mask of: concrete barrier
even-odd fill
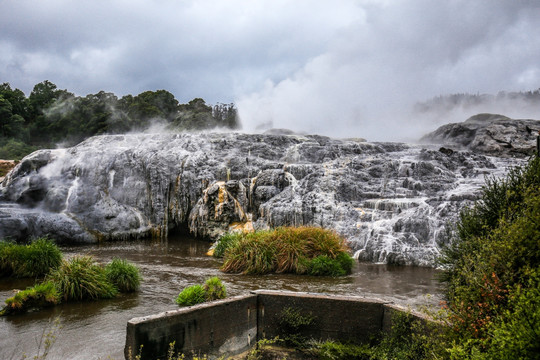
[[[166,356],[170,343],[175,342],[175,349],[185,354],[207,354],[211,358],[215,357],[220,354],[235,354],[251,347],[257,337],[257,295],[250,294],[179,309],[145,317],[134,318],[128,321],[125,350],[125,358],[129,359],[130,352],[134,357],[138,353],[141,345],[143,345],[141,359],[160,359]]]
[[[282,314],[286,308],[296,309],[301,315],[313,318],[313,323],[301,329],[301,336],[318,339],[331,339],[355,343],[367,342],[372,336],[390,329],[392,315],[407,310],[382,300],[357,297],[281,291],[259,290],[250,294],[193,306],[145,317],[131,319],[127,325],[125,352],[126,360],[130,352],[134,357],[143,344],[142,359],[161,359],[166,357],[170,342],[175,342],[175,350],[188,355],[208,355],[210,359],[225,355],[234,355],[250,348],[260,339],[282,335]],[[418,314],[412,314],[418,317],[426,319]]]

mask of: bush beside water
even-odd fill
[[[5,315],[19,312],[23,312],[33,308],[41,308],[55,305],[60,302],[61,298],[57,288],[53,282],[47,281],[17,293],[12,297],[5,300],[6,307],[0,311],[0,315]]]
[[[68,261],[63,261],[62,265],[47,276],[47,280],[53,282],[61,294],[64,301],[83,300],[89,299],[112,298],[118,293],[118,290],[112,282],[108,279],[104,268],[95,262],[94,258],[90,256],[76,256]]]
[[[218,242],[214,250],[214,256],[224,258],[224,263],[221,270],[225,272],[251,274],[286,273],[317,275],[341,276],[351,273],[353,260],[348,254],[344,239],[332,231],[315,227],[281,227],[268,231],[259,231],[252,233],[230,233],[223,236]]]
[[[46,275],[50,270],[58,267],[62,261],[62,253],[53,242],[45,238],[40,238],[27,245],[22,245],[10,242],[0,241],[0,277],[7,276],[20,278],[27,277],[41,277]]]
[[[26,311],[33,308],[42,308],[63,302],[112,298],[120,292],[132,292],[139,288],[141,279],[138,268],[125,260],[115,259],[105,267],[97,263],[92,256],[76,256],[68,260],[62,260],[60,265],[48,274],[43,282],[19,292],[6,300],[6,306],[0,311],[0,315],[4,315]]]
[[[110,282],[116,286],[120,292],[124,292],[124,293],[137,291],[140,285],[141,279],[138,268],[134,264],[130,263],[124,259],[114,258],[111,263],[106,265],[105,270],[106,275]]]
[[[202,303],[207,301],[211,301],[220,299],[224,299],[226,296],[226,290],[220,279],[217,277],[213,277],[206,280],[204,285],[199,284],[190,286],[181,291],[175,301],[179,305],[190,306]]]

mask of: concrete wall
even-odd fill
[[[211,356],[223,353],[232,354],[238,353],[250,347],[256,341],[257,331],[257,295],[252,294],[245,296],[233,297],[228,299],[211,302],[145,317],[131,319],[127,325],[125,352],[126,360],[130,349],[134,358],[143,344],[142,359],[156,359],[165,358],[170,343],[174,341],[176,350],[188,355],[193,353],[198,354],[207,354]]]
[[[259,339],[282,335],[283,326],[279,323],[286,308],[292,308],[303,316],[310,316],[314,319],[312,325],[300,327],[300,335],[308,338],[329,339],[359,343],[368,341],[371,336],[390,329],[392,315],[407,310],[377,299],[319,294],[262,290],[246,295],[185,308],[142,318],[134,318],[128,322],[125,352],[127,360],[129,348],[135,354],[143,343],[142,359],[153,359],[164,358],[171,342],[176,341],[176,350],[188,355],[193,354],[206,354],[213,358],[223,354],[230,355],[239,353],[248,349]]]
[[[260,338],[272,338],[281,334],[282,327],[280,323],[283,311],[287,308],[293,308],[303,316],[312,316],[314,325],[305,326],[300,329],[300,335],[308,338],[323,339],[336,339],[358,343],[368,340],[373,335],[381,331],[383,322],[385,302],[375,299],[368,299],[356,297],[338,296],[332,296],[316,294],[283,292],[266,290],[254,292],[258,295],[258,333]]]

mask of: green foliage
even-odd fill
[[[221,270],[225,272],[242,272],[248,274],[262,274],[274,271],[276,267],[275,260],[275,255],[276,251],[273,242],[269,241],[258,240],[263,238],[265,232],[257,232],[259,233],[247,234],[240,240],[236,242],[224,252],[224,263]]]
[[[315,324],[316,319],[310,312],[309,314],[303,313],[297,308],[287,307],[282,310],[279,316],[279,324],[280,332],[283,336],[283,340],[287,345],[299,348],[305,347],[307,339],[302,333],[304,331]]]
[[[60,295],[54,283],[49,281],[30,287],[25,290],[17,292],[14,296],[5,300],[6,306],[0,313],[1,315],[5,315],[27,311],[28,309],[45,307],[55,305],[60,302]]]
[[[142,279],[140,275],[139,270],[135,265],[129,262],[124,259],[114,258],[112,262],[106,265],[105,270],[106,275],[110,282],[115,285],[118,290],[125,293],[137,291],[140,285]]]
[[[4,141],[0,141],[2,143],[5,145],[0,146],[0,159],[20,160],[21,159],[32,152],[37,150],[38,147],[26,144],[26,143],[20,140],[14,139],[12,138]],[[0,140],[4,140],[1,137]]]
[[[42,276],[46,274],[45,281],[18,293],[6,301],[7,306],[1,311],[6,314],[25,311],[31,308],[40,308],[56,304],[62,301],[72,301],[92,299],[113,298],[119,291],[126,292],[136,291],[140,284],[141,279],[138,268],[134,265],[122,259],[115,259],[104,268],[100,265],[90,256],[76,256],[68,260],[62,260],[62,254],[54,243],[46,239],[39,239],[28,245],[19,245],[0,241],[0,274],[16,276]],[[213,283],[214,286],[217,290],[217,284]]]
[[[220,238],[217,242],[213,252],[213,256],[219,258],[223,258],[226,250],[230,247],[232,247],[234,243],[243,238],[243,234],[239,233],[235,232],[237,233],[227,233]]]
[[[46,279],[53,282],[60,292],[64,301],[84,300],[89,299],[111,298],[115,296],[118,291],[114,285],[108,279],[104,268],[95,262],[91,256],[76,256],[71,259],[63,261],[60,267],[51,272]]]
[[[528,284],[524,287],[519,285],[514,287],[509,293],[509,300],[507,309],[496,319],[490,327],[490,332],[492,339],[488,349],[488,353],[491,358],[506,359],[532,359],[540,354],[540,274],[537,268],[534,273],[530,275]]]
[[[452,244],[443,254],[441,262],[445,269],[443,280],[447,283],[446,293],[448,304],[449,319],[455,332],[454,344],[449,351],[454,358],[495,358],[492,352],[503,352],[510,348],[514,354],[526,353],[537,348],[540,319],[534,308],[540,301],[537,276],[540,272],[540,158],[535,157],[525,166],[511,170],[506,178],[498,180],[490,179],[484,188],[482,198],[474,207],[463,211]]]
[[[59,267],[62,261],[62,254],[56,245],[51,241],[45,238],[40,238],[27,245],[22,245],[6,242],[0,242],[0,276],[27,277],[38,277],[46,275],[50,270]]]
[[[373,349],[374,359],[408,359],[413,360],[430,358],[432,347],[432,341],[425,336],[425,330],[420,320],[409,313],[401,312],[394,312],[392,315],[392,326],[390,332],[383,334],[381,340]],[[428,335],[432,337],[436,335],[434,331],[430,331]]]
[[[211,301],[226,298],[226,290],[220,279],[217,277],[213,277],[206,280],[203,287],[205,292],[206,301]]]
[[[276,358],[271,356],[271,354],[267,354],[270,347],[283,341],[278,337],[271,339],[262,339],[258,340],[255,346],[250,350],[244,360],[260,360],[272,358]]]
[[[333,341],[325,341],[323,342],[310,342],[309,347],[305,352],[313,356],[313,358],[324,360],[375,360],[373,349],[367,344],[360,345],[350,344],[345,344]]]
[[[365,343],[359,344],[344,343],[328,340],[323,342],[314,340],[310,340],[301,345],[303,352],[307,354],[312,358],[334,360],[362,359],[377,360],[396,360],[407,359],[411,360],[434,359],[442,359],[446,357],[444,348],[446,339],[439,324],[427,323],[409,313],[396,311],[392,313],[392,325],[389,332],[383,332],[369,339],[364,339]]]
[[[206,301],[206,296],[205,291],[202,285],[197,284],[188,287],[183,290],[179,294],[175,301],[178,305],[182,305],[189,306],[198,304],[202,303]]]
[[[280,227],[270,231],[260,231],[249,233],[228,234],[221,238],[215,249],[214,255],[224,257],[224,263],[221,270],[225,272],[252,274],[265,274],[270,272],[339,276],[349,274],[352,269],[353,260],[348,254],[344,240],[332,231],[315,227]]]
[[[302,314],[299,309],[291,307],[287,307],[283,309],[280,315],[279,322],[281,327],[286,333],[293,332],[297,332],[303,328],[314,324],[316,318],[311,314]]]
[[[148,129],[156,119],[164,123],[171,130],[200,130],[221,127],[234,129],[239,127],[237,111],[233,104],[218,104],[214,106],[207,105],[203,99],[197,98],[186,104],[179,104],[174,95],[165,90],[147,91],[135,96],[127,95],[119,99],[116,95],[102,91],[82,97],[74,95],[66,90],[61,90],[51,82],[47,80],[35,85],[28,99],[20,89],[13,90],[7,82],[0,85],[0,145],[0,159],[20,159],[40,147],[53,147],[57,142],[73,145],[91,136],[109,133],[124,133],[130,131],[139,131]]]
[[[336,277],[339,276],[343,276],[347,274],[347,269],[343,268],[341,262],[337,259],[333,259],[325,255],[321,255],[311,260],[308,267],[308,274],[318,276],[332,276]],[[349,270],[350,273],[350,267]]]
[[[226,288],[218,277],[212,277],[205,281],[204,285],[199,284],[190,286],[181,291],[175,301],[178,305],[182,305],[189,306],[201,303],[225,298],[226,296]]]

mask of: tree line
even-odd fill
[[[496,95],[490,94],[481,94],[459,93],[437,96],[423,102],[419,102],[415,104],[414,109],[418,112],[445,111],[449,111],[457,107],[467,108],[477,106],[485,106],[498,103],[507,103],[519,105],[527,104],[530,105],[536,105],[540,104],[540,88],[533,91],[510,92],[500,91]]]
[[[91,136],[103,134],[115,134],[133,131],[145,131],[156,121],[161,121],[170,131],[197,130],[213,129],[218,127],[233,129],[240,128],[237,110],[234,104],[222,104],[210,105],[200,98],[196,98],[185,104],[180,104],[171,93],[165,90],[145,91],[135,96],[128,95],[118,98],[115,94],[103,91],[85,96],[77,96],[66,90],[58,89],[54,83],[46,80],[34,86],[28,98],[20,89],[12,89],[8,82],[0,84],[0,159],[19,159],[38,148],[53,147],[58,143],[73,145]]]

